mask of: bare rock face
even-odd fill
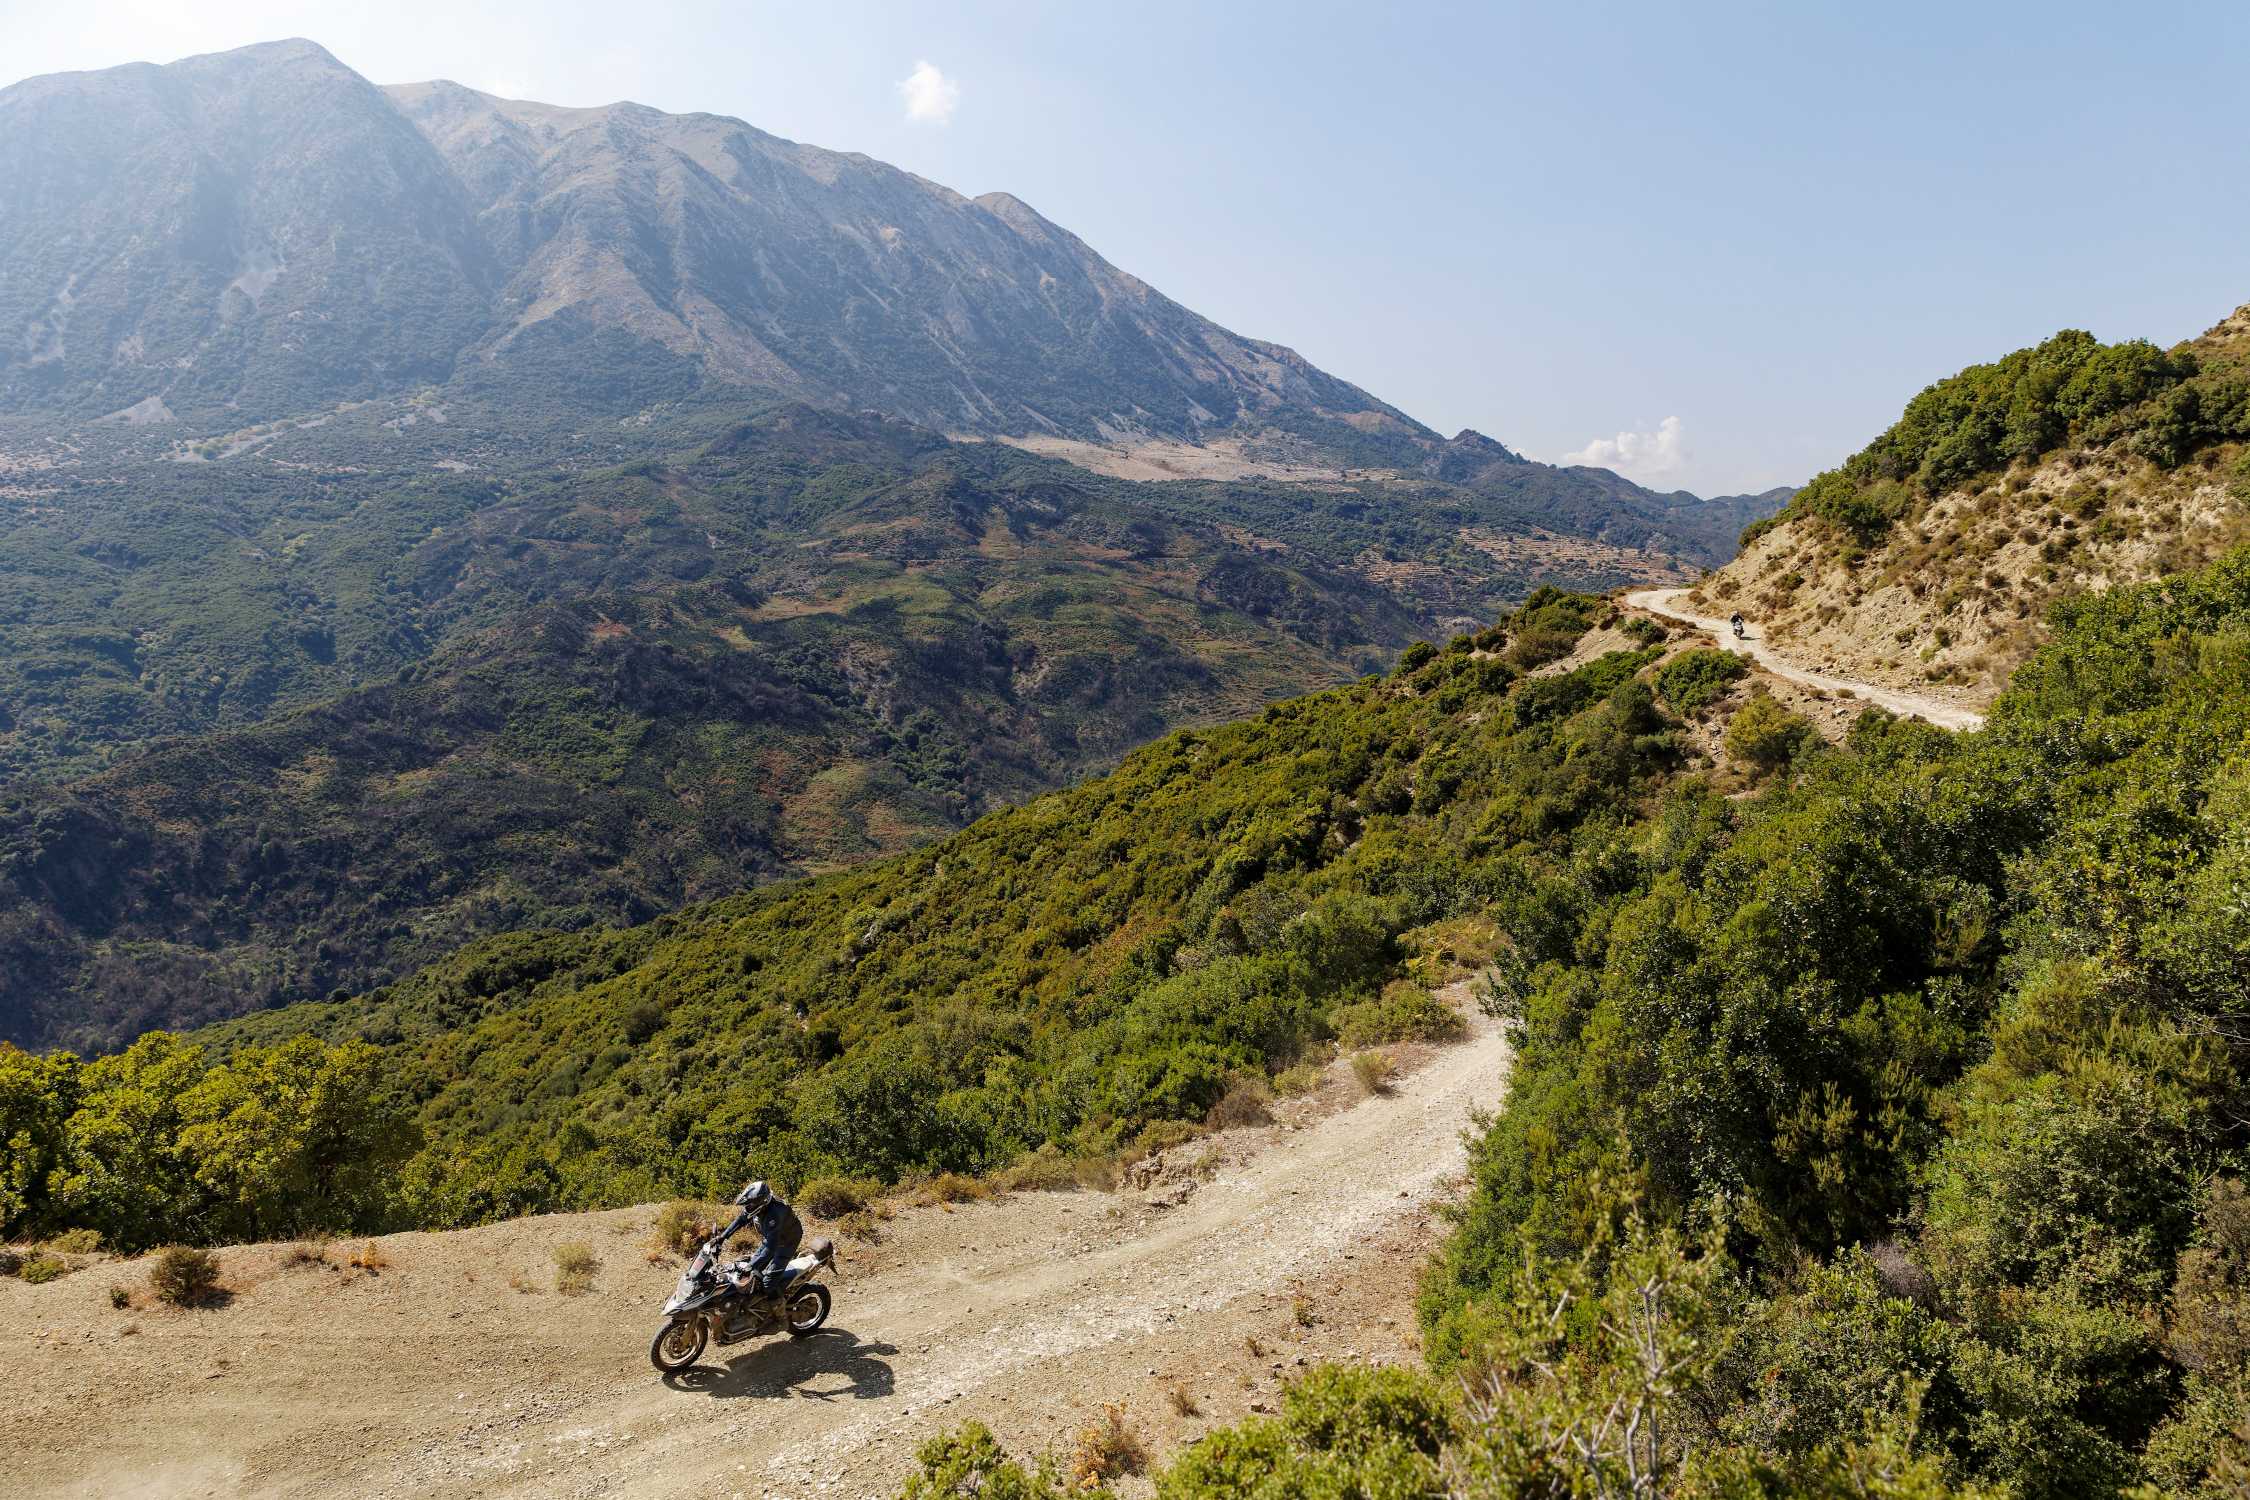
[[[298,409],[448,377],[461,351],[484,335],[500,277],[453,171],[381,93],[310,42],[283,42],[175,63],[39,78],[0,91],[0,411],[53,410],[85,418],[133,411],[189,414],[234,405],[257,412]]]
[[[1006,193],[971,199],[870,158],[796,144],[713,114],[671,115],[629,102],[582,110],[503,100],[442,81],[379,90],[311,42],[286,41],[181,62],[30,79],[0,96],[0,412],[52,411],[83,419],[125,411],[154,398],[185,419],[220,407],[256,419],[484,370],[583,399],[637,401],[650,379],[733,384],[898,416],[940,431],[1104,439],[1258,434],[1383,451],[1433,440],[1417,423],[1279,346],[1237,336],[1171,301]],[[640,369],[637,383],[604,378],[618,365]]]

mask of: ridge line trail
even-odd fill
[[[1435,1050],[1391,1092],[1316,1115],[1314,1104],[1277,1104],[1281,1124],[1225,1132],[1163,1153],[1167,1171],[1145,1189],[1017,1194],[984,1202],[903,1209],[874,1248],[849,1243],[829,1330],[800,1342],[776,1337],[707,1351],[698,1367],[668,1383],[647,1365],[646,1349],[678,1267],[646,1264],[647,1207],[380,1239],[395,1268],[369,1279],[288,1267],[284,1245],[222,1251],[234,1303],[213,1312],[111,1311],[103,1290],[112,1280],[142,1285],[140,1267],[91,1268],[40,1288],[0,1285],[0,1378],[19,1398],[0,1415],[14,1494],[101,1496],[892,1496],[927,1437],[974,1417],[1019,1452],[1059,1447],[1115,1400],[1161,1454],[1207,1429],[1277,1405],[1280,1383],[1320,1359],[1415,1361],[1412,1302],[1421,1264],[1441,1231],[1435,1208],[1462,1177],[1472,1113],[1499,1105],[1511,1060],[1501,1025],[1476,1011],[1465,979],[1440,991],[1468,1020],[1467,1040]],[[602,1258],[595,1293],[569,1301],[513,1282],[551,1279],[554,1245],[589,1240]],[[1358,1091],[1340,1058],[1321,1087],[1326,1106]],[[1178,1170],[1215,1144],[1223,1156],[1214,1176]],[[1168,1402],[1174,1386],[1192,1393],[1190,1412]]]
[[[1722,648],[1744,652],[1773,675],[1831,693],[1846,691],[1902,716],[1918,716],[1945,729],[1974,730],[1983,727],[1984,715],[1932,697],[1812,671],[1798,665],[1756,635],[1729,644],[1730,622],[1693,614],[1676,602],[1691,590],[1684,588],[1637,590],[1624,595],[1624,603],[1704,631],[1718,640]]]

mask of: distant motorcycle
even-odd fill
[[[1736,613],[1731,618],[1730,623],[1733,636],[1739,640],[1744,639],[1746,635],[1744,619],[1740,614]]]
[[[752,1217],[745,1202],[748,1188],[734,1200],[738,1211],[732,1222],[702,1245],[688,1263],[663,1311],[668,1321],[651,1342],[650,1356],[655,1368],[669,1374],[692,1366],[709,1344],[724,1346],[785,1330],[794,1338],[809,1335],[824,1325],[831,1308],[831,1289],[813,1278],[835,1268],[834,1242],[822,1236],[809,1239],[785,1268],[780,1287],[770,1295],[763,1292],[746,1256],[721,1266],[726,1243]]]

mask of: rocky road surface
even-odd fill
[[[1943,728],[1972,731],[1983,726],[1984,715],[1943,699],[1815,672],[1783,655],[1759,636],[1754,622],[1747,622],[1748,636],[1742,641],[1733,640],[1729,621],[1690,613],[1682,601],[1687,588],[1638,590],[1624,595],[1625,603],[1711,634],[1723,648],[1749,654],[1759,665],[1776,676],[1829,693],[1847,692],[1904,717],[1919,717]]]

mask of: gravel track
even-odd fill
[[[1693,614],[1680,601],[1689,592],[1687,588],[1638,590],[1624,595],[1627,604],[1709,633],[1726,649],[1746,653],[1773,675],[1829,693],[1848,692],[1903,717],[1920,717],[1933,724],[1952,730],[1973,730],[1983,727],[1984,715],[1939,698],[1820,673],[1802,667],[1753,634],[1738,642],[1730,640],[1730,622]]]

